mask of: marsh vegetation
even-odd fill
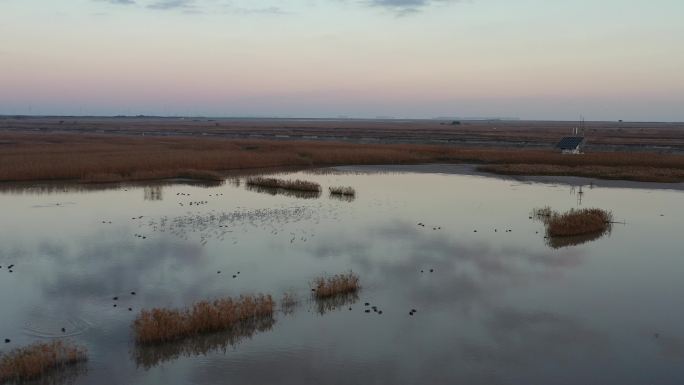
[[[133,359],[139,367],[149,369],[165,362],[175,360],[181,357],[189,357],[209,354],[213,352],[225,352],[228,348],[237,346],[243,341],[251,338],[257,334],[271,330],[277,321],[272,317],[267,316],[249,319],[238,323],[223,331],[197,335],[161,344],[136,344],[135,348],[132,353]]]
[[[562,213],[554,211],[549,207],[537,209],[533,209],[533,213],[535,217],[543,222],[546,228],[547,236],[551,238],[580,237],[584,239],[585,236],[600,235],[610,231],[613,220],[613,216],[612,212],[606,210],[595,208],[573,209]]]
[[[363,144],[336,142],[282,141],[155,136],[135,137],[119,135],[69,134],[22,132],[2,132],[0,142],[4,143],[0,149],[0,181],[73,180],[89,182],[111,182],[189,177],[214,180],[220,175],[204,172],[217,172],[274,167],[302,167],[373,164],[457,163],[478,163],[483,171],[505,174],[571,175],[614,179],[663,182],[684,182],[684,155],[638,152],[596,152],[575,156],[564,156],[552,150],[462,147],[410,144]]]
[[[317,183],[298,179],[292,180],[287,180],[275,178],[257,177],[248,177],[245,183],[249,186],[254,186],[273,189],[282,189],[287,190],[320,193],[322,187]]]
[[[357,292],[360,288],[360,280],[358,275],[352,272],[344,274],[339,274],[331,276],[317,277],[312,283],[312,288],[315,298],[321,299],[336,296],[341,294],[345,294]]]
[[[6,353],[0,355],[0,383],[13,382],[17,383],[26,381],[36,379],[52,371],[61,369],[87,361],[87,350],[77,345],[61,340],[50,341],[52,342],[40,343],[36,343],[22,348],[18,348]]]
[[[187,309],[174,309],[156,308],[149,310],[142,310],[135,320],[133,326],[136,342],[143,344],[151,344],[162,343],[202,334],[226,330],[239,326],[243,322],[249,322],[262,317],[272,317],[275,307],[275,303],[270,295],[260,295],[245,295],[235,299],[229,298],[198,302]]]

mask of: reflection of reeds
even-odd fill
[[[247,184],[246,188],[251,191],[273,195],[282,195],[302,199],[316,199],[320,197],[321,193],[320,191],[291,190],[279,188],[268,187],[256,185],[251,185]]]
[[[286,180],[273,178],[257,177],[250,177],[245,180],[247,185],[281,189],[302,191],[321,192],[321,187],[318,183],[300,180]]]
[[[354,188],[349,186],[334,186],[329,188],[330,195],[356,196],[356,192]]]
[[[357,198],[353,195],[345,195],[333,194],[329,194],[330,198],[333,199],[345,202],[352,202]]]
[[[42,183],[29,183],[25,182],[8,184],[0,183],[0,194],[8,193],[13,194],[38,195],[49,194],[76,193],[94,191],[101,191],[120,190],[124,188],[161,188],[167,186],[172,186],[183,185],[195,187],[210,188],[221,186],[226,181],[194,180],[187,180],[159,181],[147,181],[116,183],[97,183],[87,184],[72,182],[63,182],[53,181]]]
[[[299,302],[299,300],[296,294],[292,292],[286,292],[281,300],[281,309],[284,314],[292,314],[295,308]]]
[[[546,244],[550,247],[556,249],[566,247],[575,246],[590,242],[601,238],[606,235],[610,233],[611,227],[605,231],[597,232],[598,233],[579,235],[575,236],[557,237],[546,237]]]
[[[360,281],[358,275],[352,272],[345,274],[340,274],[328,277],[319,277],[314,280],[312,284],[312,288],[314,292],[314,296],[317,298],[326,298],[342,294],[354,292],[358,291],[360,288]]]
[[[359,299],[357,292],[349,292],[347,293],[339,294],[328,297],[323,298],[315,297],[316,311],[322,315],[328,312],[336,310],[356,303]]]
[[[133,326],[137,343],[145,344],[162,343],[200,334],[225,330],[237,327],[241,322],[250,321],[262,317],[269,317],[273,314],[275,303],[270,295],[258,295],[256,296],[241,296],[237,299],[228,298],[212,301],[203,301],[196,303],[189,309],[169,309],[157,308],[150,310],[142,310],[134,322]]]
[[[134,180],[153,180],[174,178],[216,182],[224,179],[223,175],[217,172],[209,170],[187,169],[180,169],[171,171],[137,171],[126,175],[118,173],[95,172],[84,175],[81,179],[82,182],[91,183],[106,183],[127,181]]]
[[[547,218],[551,216],[553,213],[552,209],[548,206],[546,206],[542,208],[537,208],[533,209],[533,215],[537,217],[539,219],[543,221]]]
[[[36,379],[57,369],[63,369],[87,361],[87,353],[86,349],[61,340],[57,340],[47,343],[37,343],[21,348],[16,349],[4,354],[0,358],[0,383],[10,382],[19,382]]]
[[[253,337],[255,334],[271,330],[276,321],[273,317],[268,316],[250,319],[239,323],[228,330],[221,332],[198,335],[184,339],[163,344],[147,345],[137,344],[132,354],[137,366],[149,369],[159,364],[176,359],[182,356],[188,357],[207,354],[220,351],[225,352],[227,348],[237,345],[245,339]]]

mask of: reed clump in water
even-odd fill
[[[610,230],[613,220],[613,216],[611,212],[606,210],[596,208],[572,209],[564,213],[553,212],[549,207],[534,210],[535,215],[542,220],[546,227],[546,232],[549,237],[570,237],[591,234],[603,233]]]
[[[72,365],[87,361],[87,351],[86,349],[61,340],[57,340],[47,343],[36,343],[22,348],[18,348],[0,356],[0,383],[11,382],[21,382],[38,378],[52,370],[65,368]]]
[[[146,369],[150,369],[162,363],[183,357],[190,357],[204,355],[214,352],[224,352],[231,347],[235,347],[243,341],[250,338],[259,333],[271,330],[277,321],[272,317],[262,317],[251,320],[241,322],[237,325],[225,331],[198,335],[162,344],[137,344],[132,351],[132,356],[137,365]]]
[[[250,177],[246,179],[246,184],[250,186],[256,186],[272,188],[277,188],[289,190],[304,191],[321,192],[321,185],[315,182],[300,180],[286,180],[274,178],[256,177]]]
[[[360,288],[360,279],[355,273],[350,272],[346,274],[340,274],[328,277],[319,277],[314,280],[312,284],[312,288],[314,292],[314,296],[318,299],[327,298],[342,294],[345,294],[357,292]]]
[[[197,302],[188,309],[171,309],[157,308],[149,310],[142,310],[134,322],[133,326],[136,342],[143,344],[163,343],[201,334],[227,330],[237,327],[244,322],[249,322],[262,317],[271,317],[274,311],[275,303],[270,295],[241,296],[235,299],[231,298]]]
[[[547,225],[547,231],[550,236],[557,237],[574,236],[595,233],[600,233],[608,230],[613,219],[612,212],[596,208],[586,208],[588,209],[573,210],[560,214],[556,213],[549,218]]]
[[[334,186],[329,188],[329,191],[331,195],[336,195],[349,196],[353,197],[357,194],[354,188],[349,186]]]

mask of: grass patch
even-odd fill
[[[612,212],[596,208],[572,209],[564,213],[555,212],[548,207],[539,209],[535,209],[533,213],[539,219],[543,222],[546,228],[547,236],[552,237],[573,237],[591,234],[601,234],[610,230],[613,220]]]
[[[275,306],[275,303],[270,295],[242,296],[236,299],[230,298],[198,302],[187,309],[170,309],[158,308],[141,311],[134,322],[133,327],[136,341],[141,344],[149,344],[162,343],[202,334],[232,329],[245,322],[249,322],[262,317],[272,317]]]
[[[346,274],[340,274],[328,277],[320,277],[315,279],[312,284],[312,288],[315,298],[320,299],[328,298],[342,294],[355,293],[360,289],[360,279],[355,273],[350,272]]]
[[[47,343],[36,343],[22,348],[18,348],[0,356],[0,383],[11,382],[21,382],[36,379],[54,370],[61,369],[80,363],[87,361],[87,351],[86,349],[61,340],[57,340]]]
[[[321,185],[315,182],[299,180],[286,180],[274,178],[256,177],[250,177],[246,179],[246,184],[249,186],[257,186],[261,187],[300,191],[315,192],[321,192]]]
[[[339,195],[355,197],[356,196],[356,192],[354,188],[349,186],[334,186],[329,188],[329,191],[331,195]]]

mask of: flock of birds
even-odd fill
[[[281,234],[288,237],[290,243],[305,242],[316,235],[313,230],[299,229],[287,231],[286,227],[291,224],[305,222],[312,223],[314,229],[326,215],[331,219],[338,219],[338,212],[332,209],[333,205],[314,204],[294,206],[287,205],[271,208],[250,208],[238,206],[229,211],[225,211],[218,208],[208,210],[204,207],[214,204],[218,198],[223,197],[224,193],[207,194],[210,198],[187,200],[192,194],[185,192],[178,192],[174,195],[179,199],[178,206],[195,209],[178,215],[162,215],[158,217],[139,215],[130,218],[141,230],[132,235],[138,239],[147,240],[151,233],[169,234],[182,240],[198,239],[201,245],[205,245],[210,240],[224,241],[227,239],[234,244],[238,243],[238,232],[248,232],[249,227],[266,231],[275,236]],[[384,314],[382,310],[366,301],[363,310],[368,313]],[[112,297],[112,307],[119,307],[119,297]],[[434,273],[434,268],[420,270],[420,273]],[[442,226],[431,226],[432,231],[442,230]],[[13,272],[14,264],[6,267],[9,274]],[[377,201],[375,205],[388,205],[387,201]],[[411,309],[408,314],[412,316],[417,313],[417,309]],[[102,224],[112,224],[112,220],[101,220]],[[234,280],[240,275],[239,271],[231,275]],[[419,221],[418,226],[426,229],[426,224]],[[135,296],[136,292],[131,290],[130,295]],[[62,333],[66,333],[66,328],[61,328]],[[133,307],[127,307],[128,311],[133,311]],[[510,228],[505,232],[513,232]],[[216,274],[222,274],[219,269]],[[6,344],[11,339],[5,339]],[[494,232],[499,232],[495,227]],[[474,233],[479,232],[475,228]]]
[[[272,208],[250,208],[239,206],[229,211],[218,209],[203,210],[198,206],[207,206],[213,202],[205,200],[197,200],[188,202],[179,202],[180,206],[194,206],[196,210],[177,215],[164,215],[143,221],[144,216],[132,218],[138,222],[139,231],[134,236],[143,239],[147,239],[151,233],[168,234],[182,240],[197,238],[201,245],[205,245],[211,240],[230,241],[234,244],[238,244],[239,238],[238,233],[248,233],[250,228],[268,232],[272,235],[287,234],[290,243],[297,241],[305,242],[310,238],[315,236],[314,231],[302,229],[286,232],[286,227],[291,224],[306,221],[317,225],[325,214],[321,214],[321,210],[310,206],[284,206]],[[178,193],[177,196],[190,196],[190,193]],[[208,195],[214,197],[221,197],[222,193]],[[336,219],[336,214],[332,213],[332,218]]]

